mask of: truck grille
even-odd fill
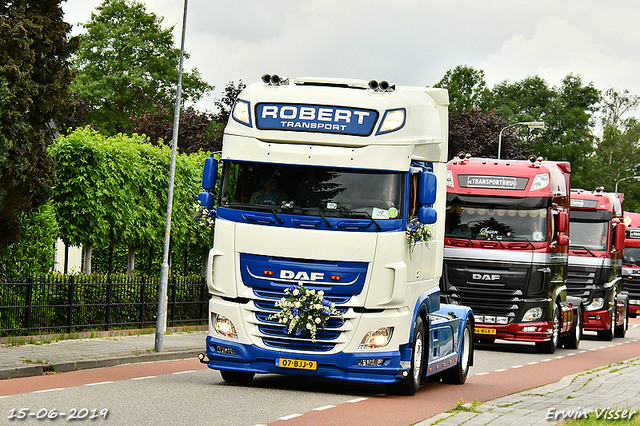
[[[254,294],[262,299],[252,301],[257,311],[254,312],[254,323],[257,327],[263,342],[267,346],[280,349],[296,351],[319,352],[331,351],[342,334],[348,321],[346,315],[344,320],[339,317],[331,317],[324,328],[317,330],[315,342],[313,342],[310,335],[306,333],[301,335],[287,334],[286,325],[268,317],[280,310],[275,305],[276,301],[281,299],[285,294],[285,292],[254,290]],[[341,304],[348,302],[350,298],[325,296],[324,298],[334,303],[338,300]],[[336,306],[337,310],[344,314],[348,311],[347,307]]]
[[[570,266],[568,267],[567,290],[567,294],[575,297],[579,297],[586,303],[590,298],[590,293],[594,286],[596,279],[596,269],[579,266]]]
[[[629,295],[629,299],[636,299],[636,300],[640,299],[640,277],[635,276],[631,279],[627,278],[628,277],[623,278],[623,282],[622,287],[623,292]]]
[[[469,306],[476,314],[489,315],[497,315],[508,316],[513,319],[522,301],[522,290],[490,288],[468,285],[450,286],[449,294],[452,302],[459,305]]]

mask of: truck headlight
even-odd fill
[[[523,322],[529,322],[538,320],[541,318],[543,311],[542,307],[533,307],[535,308],[530,308],[524,315],[522,319]]]
[[[376,135],[392,132],[399,129],[404,126],[405,122],[406,110],[403,108],[398,108],[400,109],[387,110],[384,115],[383,119]]]
[[[375,349],[382,348],[388,345],[392,337],[394,327],[382,327],[370,330],[364,337],[359,345],[358,349]]]
[[[549,175],[547,174],[540,174],[535,176],[534,180],[531,187],[531,191],[538,190],[542,189],[548,186],[549,182]]]
[[[232,321],[228,318],[223,315],[211,312],[212,328],[216,333],[224,337],[234,339],[239,339],[234,325]]]
[[[604,298],[600,297],[598,297],[593,299],[592,303],[587,306],[586,309],[588,311],[593,311],[602,309],[604,305]]]
[[[232,115],[234,119],[240,123],[250,127],[252,126],[251,119],[250,106],[248,102],[238,99],[234,105]]]

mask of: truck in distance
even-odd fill
[[[624,199],[623,194],[608,193],[601,187],[593,191],[572,188],[571,195],[570,231],[571,235],[569,258],[569,274],[567,282],[568,294],[581,298],[585,308],[583,321],[585,330],[596,331],[599,339],[609,341],[615,337],[624,337],[628,326],[627,309],[628,297],[622,293],[622,278],[621,274],[622,256],[625,242]]]
[[[626,238],[623,252],[622,271],[622,293],[629,297],[627,315],[631,318],[635,318],[640,312],[640,213],[625,212]]]
[[[255,373],[276,373],[386,384],[391,392],[412,396],[426,377],[463,384],[473,361],[473,313],[468,307],[441,305],[438,283],[442,270],[448,118],[446,90],[414,87],[396,87],[385,82],[318,78],[285,79],[266,74],[261,83],[254,83],[240,93],[224,133],[219,190],[214,190],[219,163],[212,156],[205,167],[200,202],[209,210],[217,199],[214,245],[209,254],[207,282],[211,296],[209,333],[201,360],[220,372],[226,382],[251,381]],[[316,301],[309,307],[304,303],[311,298]]]
[[[568,297],[566,289],[569,219],[570,163],[546,161],[533,156],[528,160],[501,160],[486,158],[475,158],[462,153],[448,163],[444,269],[441,282],[441,294],[444,302],[468,306],[473,309],[476,321],[474,337],[480,342],[492,342],[496,339],[533,342],[540,353],[552,353],[559,347],[578,348],[582,331],[580,299]]]

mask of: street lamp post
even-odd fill
[[[163,254],[163,260],[161,265],[157,312],[155,342],[155,348],[156,352],[163,352],[163,337],[166,330],[167,298],[167,294],[169,267],[168,263],[170,238],[171,220],[177,151],[181,99],[182,77],[187,16],[188,0],[184,0],[184,6],[182,32],[179,66],[178,79],[176,90],[176,98],[174,114],[172,150],[170,168],[165,232]]]
[[[615,189],[615,193],[619,192],[618,191],[618,184],[623,181],[627,180],[632,179],[640,180],[640,176],[632,176],[628,177],[621,179],[616,182]]]
[[[499,139],[498,152],[497,159],[500,159],[501,153],[501,144],[502,134],[505,130],[513,127],[519,125],[525,125],[530,129],[540,129],[544,128],[545,124],[544,122],[538,122],[531,121],[527,122],[518,122],[503,128],[500,132],[499,135]]]

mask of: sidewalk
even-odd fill
[[[565,377],[559,382],[521,392],[476,405],[469,405],[470,401],[452,412],[440,414],[417,424],[417,426],[429,426],[436,423],[440,426],[466,425],[517,426],[552,425],[566,419],[589,415],[590,419],[599,413],[603,419],[608,415],[630,415],[616,409],[640,410],[640,358]],[[50,343],[13,346],[0,345],[0,384],[2,379],[40,375],[47,371],[61,372],[131,363],[193,358],[204,349],[207,331],[173,332],[163,336],[163,353],[154,352],[155,334],[134,335],[66,340]]]
[[[122,364],[180,359],[195,358],[200,353],[205,351],[205,341],[208,331],[195,331],[193,332],[172,332],[163,336],[162,353],[155,352],[155,334],[147,334],[64,340],[48,343],[25,344],[16,346],[0,345],[0,380],[9,378],[41,375],[46,371],[64,372],[90,368],[107,367]]]
[[[635,420],[640,414],[640,388],[637,384],[640,379],[640,357],[598,369],[591,370],[565,377],[558,382],[503,397],[475,406],[467,403],[462,406],[472,411],[453,410],[454,412],[440,414],[416,424],[416,426],[428,426],[437,423],[438,426],[452,426],[456,425],[473,426],[485,425],[498,426],[525,426],[552,425],[566,420],[578,418],[599,418],[611,422],[618,415],[618,421],[628,420],[630,414]]]

